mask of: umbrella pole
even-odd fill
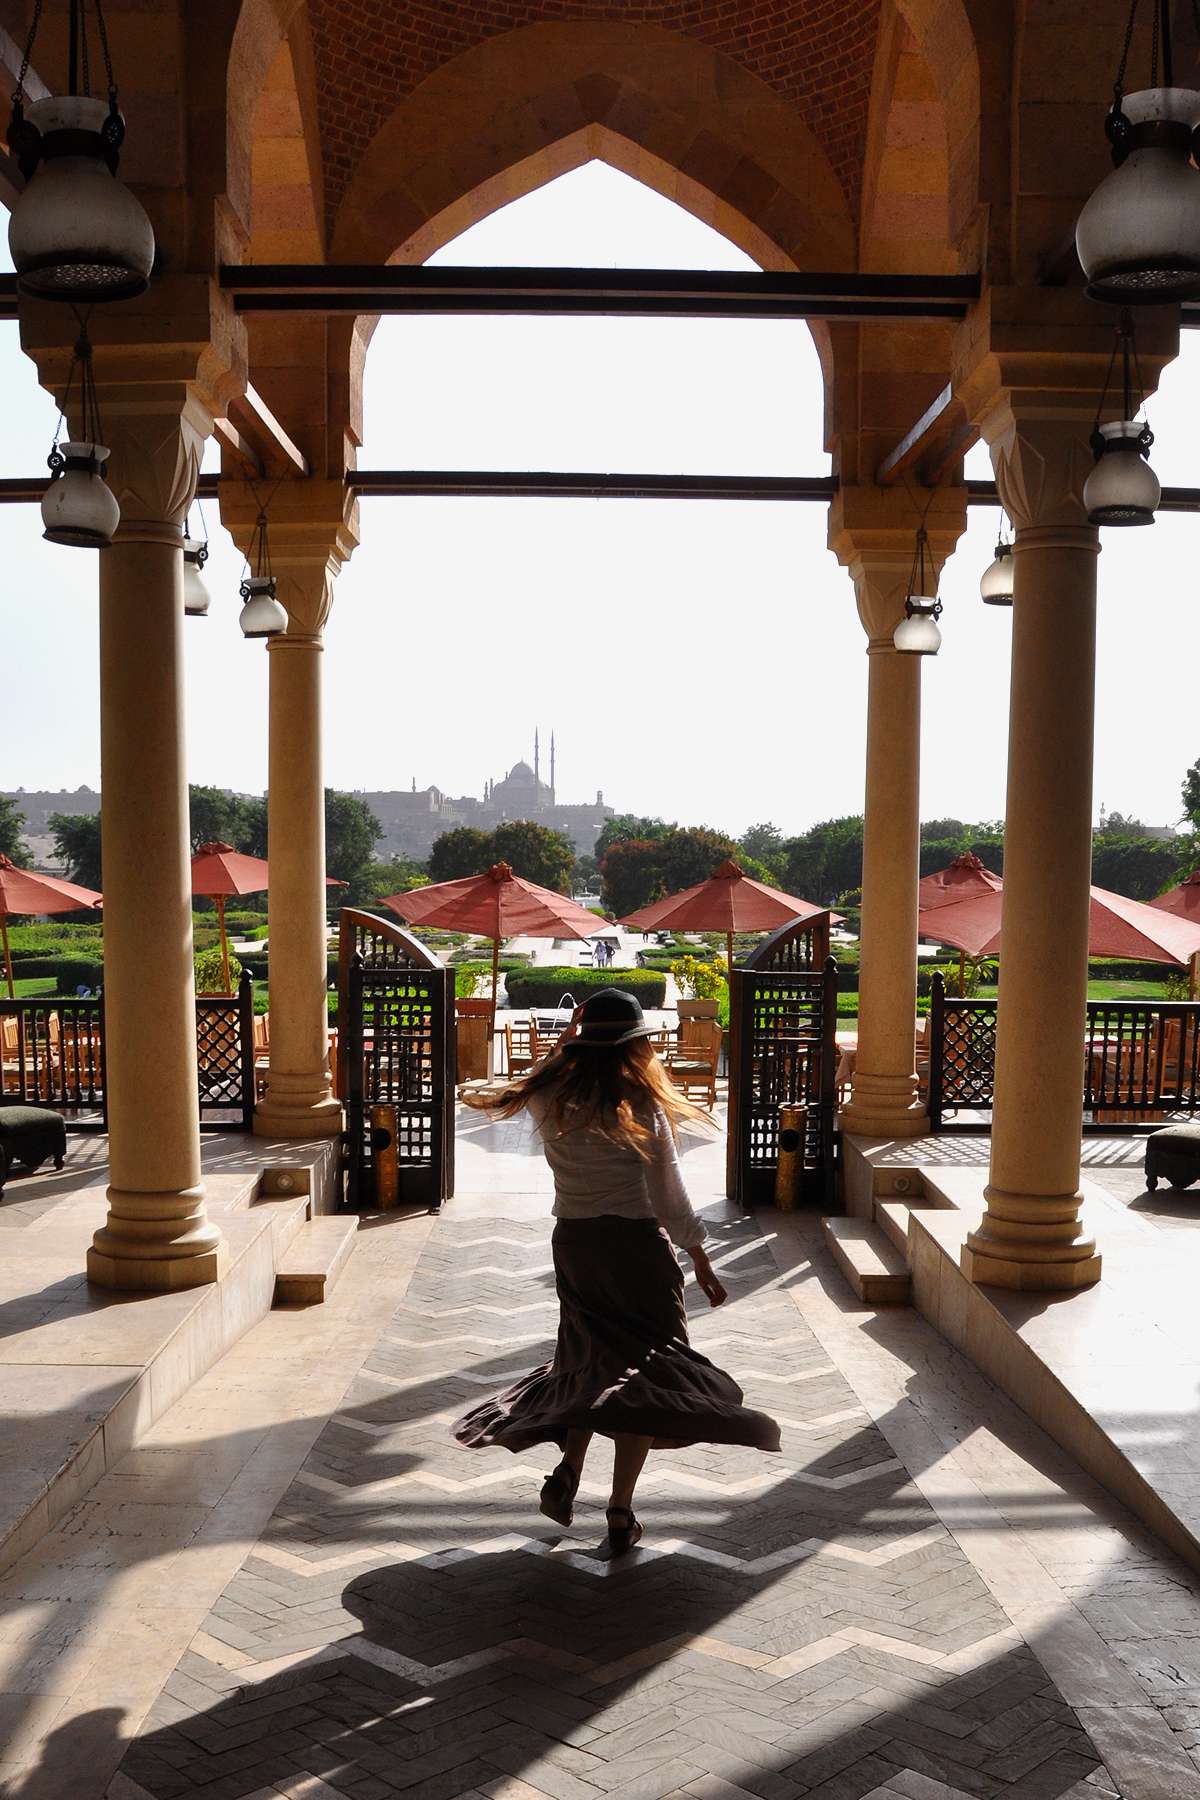
[[[490,1023],[488,1051],[488,1073],[491,1077],[494,1060],[498,986],[499,937],[493,938]]]
[[[960,949],[959,972],[959,998],[965,997],[965,986],[966,982],[965,967],[965,961],[966,955],[965,950]]]
[[[733,966],[734,946],[734,933],[730,929],[727,933],[727,981],[730,980]]]
[[[227,996],[232,994],[228,943],[225,922],[225,896],[216,896],[216,903],[220,931],[224,989]]]
[[[4,959],[9,998],[15,998],[15,988],[9,940],[7,914],[0,914],[0,933],[2,933]]]

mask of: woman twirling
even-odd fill
[[[769,1416],[746,1408],[733,1379],[688,1343],[683,1275],[671,1242],[689,1254],[699,1285],[714,1308],[727,1298],[704,1247],[705,1228],[690,1206],[675,1151],[678,1124],[705,1116],[678,1095],[647,1041],[649,1030],[635,996],[611,987],[592,995],[576,1015],[575,1032],[542,1062],[502,1091],[472,1103],[502,1119],[530,1111],[555,1182],[553,1256],[560,1317],[554,1359],[470,1411],[455,1427],[455,1438],[470,1449],[498,1445],[519,1453],[542,1441],[559,1444],[563,1458],[541,1487],[541,1512],[568,1527],[588,1448],[595,1432],[615,1440],[614,1471],[607,1521],[612,1553],[626,1552],[643,1534],[633,1510],[634,1489],[650,1450],[710,1442],[780,1449],[779,1427]]]

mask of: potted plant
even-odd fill
[[[690,954],[670,964],[670,971],[675,980],[679,993],[677,1008],[680,1021],[696,1019],[716,1019],[719,1015],[720,1000],[726,989],[724,960],[700,961]]]

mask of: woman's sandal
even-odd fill
[[[643,1528],[631,1509],[619,1508],[606,1509],[606,1516],[608,1523],[608,1538],[611,1555],[616,1556],[625,1554],[636,1545],[643,1535]],[[626,1521],[621,1525],[613,1522],[620,1519]]]
[[[580,1475],[564,1459],[544,1481],[541,1489],[540,1512],[565,1528],[573,1523],[573,1502],[579,1486]]]

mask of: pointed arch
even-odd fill
[[[444,65],[403,99],[373,139],[351,177],[330,234],[334,261],[421,261],[490,211],[599,155],[709,222],[766,267],[854,267],[855,230],[838,177],[815,135],[777,94],[722,51],[655,26],[577,21],[530,25],[488,40]]]

